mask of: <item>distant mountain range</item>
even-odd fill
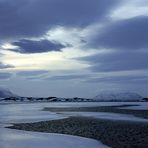
[[[2,102],[89,102],[96,101],[92,99],[80,98],[74,97],[76,98],[64,98],[50,97],[41,97],[39,98],[35,97],[9,97],[5,98],[1,98],[0,102],[1,101]]]
[[[148,101],[148,99],[146,98],[144,98],[140,95],[136,93],[130,92],[117,92],[105,91],[101,92],[96,96],[93,98],[88,98],[90,99],[84,98],[80,98],[76,97],[72,98],[66,98],[48,97],[22,97],[18,96],[10,91],[10,90],[2,88],[0,88],[0,101],[3,102],[110,102],[108,101],[117,102],[124,102],[131,101],[129,102],[140,101]]]

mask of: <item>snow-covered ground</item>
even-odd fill
[[[45,111],[41,111],[42,108],[46,106],[52,106],[54,105],[43,103],[36,103],[34,104],[0,104],[0,148],[35,148],[40,148],[44,146],[44,148],[50,148],[48,147],[55,148],[69,148],[69,147],[73,148],[77,147],[78,148],[91,148],[89,147],[98,148],[107,148],[107,146],[103,145],[101,142],[91,139],[74,136],[58,134],[41,133],[37,132],[18,131],[13,129],[7,129],[3,127],[11,125],[11,123],[14,123],[31,122],[48,120],[59,119],[67,117],[67,116],[59,114],[47,112]],[[58,106],[61,104],[57,104]]]
[[[8,111],[4,112],[3,110],[3,115],[1,112],[0,115],[0,122],[2,121],[4,123],[22,123],[35,122],[40,121],[51,120],[62,119],[67,117],[64,115],[59,114],[51,112],[42,111],[34,110],[27,110],[27,108],[26,107],[21,109],[20,107],[19,111],[17,108],[15,111],[13,111],[12,108],[7,109],[10,111],[6,112]]]
[[[124,104],[139,105],[142,109],[147,107],[148,103],[146,102],[88,102],[78,102],[80,103],[74,102],[76,103],[70,102],[66,103],[62,102],[57,102],[55,103],[36,103],[28,104],[30,103],[18,104],[0,104],[0,148],[34,148],[32,147],[40,148],[44,146],[44,148],[48,147],[55,148],[67,148],[71,147],[71,148],[75,147],[80,148],[101,148],[106,147],[103,145],[95,140],[80,137],[76,136],[63,135],[59,134],[49,134],[33,132],[19,131],[12,129],[8,129],[4,128],[4,126],[8,126],[12,123],[33,122],[40,121],[60,119],[66,118],[73,115],[89,116],[97,118],[105,119],[118,120],[129,120],[143,122],[147,122],[147,120],[132,116],[128,115],[119,114],[107,113],[88,113],[84,112],[76,113],[65,113],[61,114],[50,112],[44,111],[40,111],[45,107],[82,107],[103,106],[124,105]],[[136,108],[138,107],[137,105]]]
[[[6,104],[4,105],[0,104],[0,123],[17,123],[32,122],[48,120],[62,119],[68,117],[68,115],[64,114],[52,113],[54,112],[40,111],[45,107],[84,107],[103,106],[124,105],[138,105],[140,106],[123,107],[121,108],[142,109],[148,109],[148,102],[88,102],[82,102],[76,103],[78,102],[69,103],[71,102],[66,103],[58,102],[60,103],[55,102],[57,103],[44,103],[20,104]],[[120,114],[120,118],[116,118],[116,114],[117,115],[119,114],[111,113],[106,113],[102,115],[102,113],[97,113],[99,118],[104,118],[106,119],[114,116],[113,120],[114,119],[125,119],[126,116],[128,120],[133,120],[132,118],[139,120],[139,118],[134,117],[134,116],[131,118],[127,115]]]
[[[1,128],[0,131],[0,148],[43,148],[66,148],[108,148],[108,147],[99,142],[95,140],[81,137],[75,136],[66,135],[58,134],[33,132],[20,131],[16,130],[7,129]]]

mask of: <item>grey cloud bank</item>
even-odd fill
[[[14,50],[21,53],[39,53],[44,52],[55,51],[59,51],[66,46],[63,45],[58,43],[54,43],[47,40],[43,40],[37,41],[22,39],[24,40],[17,41],[12,43],[12,45],[14,45],[18,47],[19,48]]]
[[[37,70],[35,71],[21,71],[17,73],[17,75],[22,76],[27,76],[25,77],[30,76],[36,76],[44,74],[47,74],[49,72],[45,70]]]
[[[0,78],[1,80],[5,80],[11,78],[13,74],[8,72],[0,72]]]
[[[90,25],[92,22],[96,22],[105,16],[110,10],[110,8],[113,8],[116,4],[117,0],[109,0],[111,1],[105,0],[93,0],[89,1],[83,0],[59,0],[24,0],[15,0],[15,2],[8,0],[5,1],[1,0],[0,3],[0,37],[4,39],[11,38],[13,38],[39,36],[43,34],[52,27],[59,25],[70,26],[78,26],[78,27]]]
[[[58,91],[63,95],[67,93],[67,87],[70,93],[68,95],[80,94],[82,96],[86,91],[88,96],[92,95],[91,91],[95,93],[100,88],[104,89],[108,86],[122,88],[123,86],[133,90],[138,90],[144,94],[148,95],[146,89],[148,87],[147,80],[147,74],[148,66],[147,62],[148,52],[148,16],[139,14],[136,9],[141,3],[147,7],[148,5],[146,1],[137,0],[137,2],[132,1],[134,5],[137,3],[135,10],[136,16],[124,19],[124,16],[118,16],[118,21],[110,17],[113,11],[119,10],[125,4],[124,0],[119,1],[117,0],[14,0],[0,0],[0,71],[1,69],[0,78],[2,84],[20,91],[21,93],[36,94],[36,89],[38,90],[37,94],[48,94],[54,92],[55,95]],[[115,73],[109,77],[104,77],[103,73],[108,74],[111,72]],[[39,59],[38,61],[32,62],[37,54],[38,52]],[[138,71],[136,76],[130,76],[134,71]],[[93,78],[92,75],[98,75],[102,78]],[[61,80],[65,81],[64,86],[62,84],[58,86]],[[122,76],[118,76],[117,72],[124,72]],[[129,72],[129,76],[123,75],[127,71]],[[86,63],[86,68],[79,66]],[[26,82],[23,81],[22,77],[26,77]],[[96,51],[90,54],[92,49]],[[74,83],[69,83],[67,80],[70,80]],[[84,80],[91,82],[86,84]],[[11,49],[12,45],[17,48]],[[70,46],[65,43],[72,43]],[[41,67],[36,67],[36,63],[40,66]],[[42,57],[44,52],[46,57]],[[31,59],[31,63],[26,61]],[[61,71],[66,67],[66,71]],[[71,72],[75,69],[75,74]],[[13,78],[13,73],[17,74]],[[31,81],[36,79],[41,81]],[[3,45],[7,45],[4,49]],[[39,77],[42,75],[47,77]],[[2,80],[10,80],[5,82]],[[114,83],[117,85],[112,85]]]
[[[148,17],[139,16],[134,18],[128,19],[112,22],[100,32],[98,32],[98,34],[92,38],[92,42],[91,45],[95,47],[99,47],[115,49],[120,50],[120,49],[125,50],[133,50],[146,49],[147,51],[148,45],[148,28],[147,30],[148,22]]]
[[[87,75],[84,74],[83,76],[82,74],[80,75],[74,74],[76,75],[62,75],[49,77],[44,79],[45,80],[74,80],[81,79],[85,79],[91,76]]]
[[[103,72],[118,71],[135,70],[139,70],[148,69],[147,60],[148,54],[147,50],[146,52],[142,51],[143,52],[135,51],[111,51],[113,52],[102,53],[87,57],[81,59],[84,60],[85,60],[91,63],[91,65],[92,65],[90,69],[93,71],[98,72]]]
[[[147,83],[148,81],[148,76],[114,76],[110,77],[112,76],[108,77],[95,78],[91,78],[89,79],[85,82],[96,83],[109,83],[124,84],[128,84],[131,83],[129,84],[133,83],[134,84],[139,83],[137,84],[142,83]]]
[[[14,68],[14,66],[7,64],[3,64],[5,63],[0,62],[0,69],[1,69]]]

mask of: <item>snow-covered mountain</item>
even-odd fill
[[[136,93],[132,92],[115,92],[103,91],[101,92],[96,96],[93,98],[94,100],[101,101],[142,101],[143,97],[140,95]]]
[[[13,97],[18,96],[16,95],[9,90],[4,88],[0,88],[0,98]]]
[[[43,101],[48,102],[83,102],[106,101],[138,101],[144,101],[142,96],[136,93],[130,92],[119,92],[103,91],[98,94],[98,95],[91,99],[83,98],[73,97],[75,98],[65,98],[49,97],[38,97],[40,98],[34,97],[21,97],[16,95],[9,90],[8,89],[0,88],[0,102],[45,102]]]

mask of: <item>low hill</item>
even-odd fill
[[[104,91],[102,92],[101,92],[96,96],[93,98],[94,100],[101,101],[142,101],[143,97],[137,93],[131,92],[114,92]]]

